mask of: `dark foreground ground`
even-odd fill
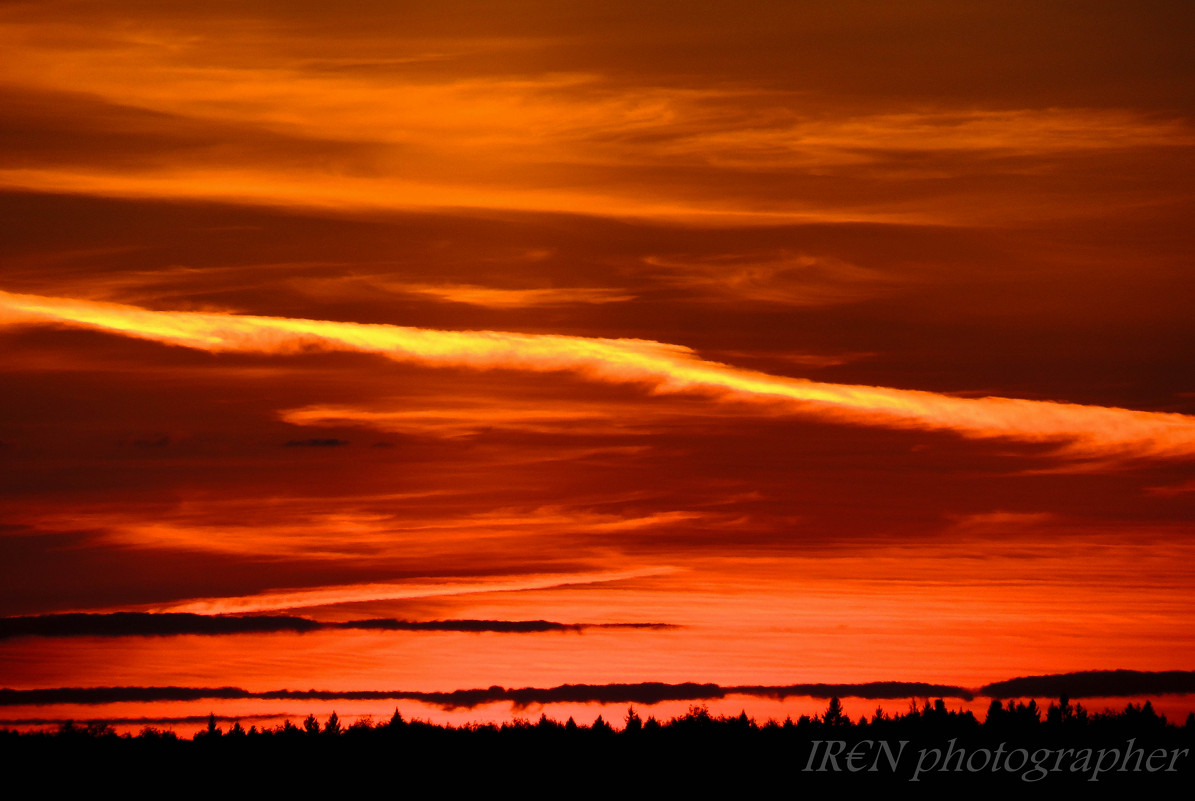
[[[48,792],[114,788],[176,796],[336,792],[340,795],[384,795],[490,793],[499,789],[535,796],[629,795],[785,792],[860,787],[902,786],[914,791],[984,786],[1034,794],[1066,788],[1068,793],[1141,792],[1187,798],[1195,783],[1195,719],[1175,726],[1145,706],[1091,715],[1063,701],[1042,712],[1034,704],[994,705],[982,723],[968,712],[951,712],[940,702],[901,715],[850,722],[833,700],[824,716],[760,725],[744,716],[717,718],[696,707],[688,715],[660,723],[629,710],[616,729],[600,719],[591,727],[542,719],[496,726],[444,727],[395,717],[378,725],[363,721],[344,728],[336,717],[262,730],[210,721],[208,729],[189,741],[150,727],[135,736],[118,736],[104,724],[64,725],[58,731],[34,733],[0,732],[0,762],[7,777],[29,777]]]

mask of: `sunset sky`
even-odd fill
[[[113,636],[97,627],[65,635],[0,637],[0,689],[165,687],[442,693],[475,688],[690,681],[730,687],[904,681],[974,688],[1009,678],[1084,670],[1195,670],[1195,49],[1195,5],[1188,2],[382,2],[16,2],[0,4],[0,617],[123,612],[284,615],[330,625],[372,619],[455,622],[442,630],[392,627]],[[4,721],[104,716],[163,719],[218,714],[388,713],[396,702],[247,700],[4,706]],[[411,701],[413,714],[459,721],[519,711],[508,702],[462,708]],[[794,705],[749,692],[726,706],[781,717]],[[546,713],[594,717],[604,706],[547,703]]]

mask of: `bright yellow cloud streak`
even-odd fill
[[[1062,445],[1073,454],[1085,456],[1186,458],[1195,455],[1195,418],[1185,415],[1000,397],[962,398],[924,391],[824,383],[767,374],[700,359],[690,348],[647,340],[590,338],[488,331],[446,331],[387,325],[252,316],[213,312],[162,312],[117,304],[0,292],[0,324],[48,323],[91,328],[205,351],[289,354],[314,349],[376,353],[394,360],[431,366],[573,372],[598,382],[647,384],[655,392],[701,392],[736,401],[753,400],[784,404],[795,414],[875,426],[945,430],[973,438],[1002,438]]]

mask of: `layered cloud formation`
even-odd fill
[[[879,387],[837,385],[775,376],[702,360],[690,348],[651,341],[524,334],[490,331],[441,331],[397,326],[198,312],[163,312],[116,304],[0,292],[0,322],[11,324],[48,323],[83,327],[210,352],[241,352],[286,355],[313,349],[360,351],[429,366],[519,370],[539,372],[571,371],[595,381],[644,384],[656,392],[702,392],[718,398],[784,403],[793,413],[871,425],[941,429],[976,438],[996,437],[1059,444],[1076,453],[1091,456],[1188,457],[1195,454],[1195,419],[1182,415],[1006,398],[959,398],[935,393]]]
[[[328,3],[222,0],[201,3],[40,1],[0,3],[0,604],[7,618],[74,612],[255,615],[255,619],[136,618],[179,636],[2,637],[6,688],[329,688],[350,693],[402,688],[446,694],[468,687],[587,688],[589,700],[692,684],[689,697],[722,700],[725,688],[777,688],[914,676],[936,687],[977,687],[1011,676],[1049,676],[1099,668],[1167,672],[1193,663],[1195,389],[1191,386],[1195,117],[1190,54],[1195,5],[1183,0],[1126,3],[750,2],[563,4],[550,0]],[[260,711],[261,698],[214,699],[217,714]],[[207,713],[209,707],[147,710],[131,699],[113,715]],[[390,714],[394,704],[379,698],[352,711]],[[199,635],[206,625],[253,630]]]

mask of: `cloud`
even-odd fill
[[[1184,494],[1195,492],[1195,479],[1191,479],[1186,481],[1181,481],[1177,483],[1147,488],[1146,493],[1152,496],[1166,498],[1180,496]]]
[[[390,284],[387,289],[426,296],[450,302],[499,309],[563,306],[575,304],[602,304],[622,302],[632,300],[635,296],[621,290],[601,288],[554,288],[504,289],[466,284],[442,285],[410,284],[406,285]]]
[[[986,685],[979,691],[984,695],[995,698],[1042,697],[1058,697],[1065,695],[1071,698],[1098,697],[1119,697],[1164,694],[1195,694],[1195,671],[1178,671],[1148,672],[1128,670],[1107,671],[1091,671],[1052,675],[1022,677]]]
[[[724,400],[762,402],[799,416],[871,426],[951,431],[968,438],[999,438],[1057,446],[1064,455],[1091,458],[1189,458],[1195,454],[1195,418],[1186,415],[1001,397],[962,398],[933,392],[870,386],[823,383],[762,373],[701,359],[688,347],[647,340],[598,338],[491,331],[447,331],[379,324],[367,324],[209,312],[165,312],[118,304],[0,292],[0,325],[52,324],[88,328],[211,352],[240,352],[285,355],[311,350],[366,352],[425,366],[548,372],[567,371],[603,383],[647,385],[655,393],[700,393]]]
[[[677,509],[605,511],[581,506],[550,505],[507,507],[488,503],[474,511],[477,500],[466,491],[445,495],[439,493],[304,499],[261,497],[224,502],[185,503],[175,509],[96,508],[33,512],[28,520],[38,532],[86,531],[93,546],[219,554],[244,557],[271,562],[316,559],[327,565],[337,562],[364,567],[390,565],[391,575],[408,577],[412,564],[424,564],[424,569],[443,560],[443,570],[431,573],[441,577],[469,575],[466,564],[486,575],[510,573],[515,564],[528,569],[527,559],[539,554],[553,575],[574,576],[560,571],[575,567],[544,547],[543,539],[566,531],[577,537],[646,530],[672,530],[698,525],[705,527],[727,524],[733,518],[714,512]],[[620,499],[604,496],[599,501],[616,504]],[[325,507],[328,502],[341,504],[334,512]]]
[[[213,699],[410,700],[450,709],[473,708],[491,703],[510,702],[517,708],[557,703],[653,704],[671,701],[709,701],[736,695],[783,699],[790,697],[828,698],[832,697],[883,700],[932,697],[971,700],[977,695],[995,698],[1038,697],[1125,697],[1155,694],[1185,694],[1195,692],[1195,671],[1146,672],[1117,670],[1020,678],[991,684],[977,691],[951,685],[892,681],[844,684],[730,685],[687,683],[566,684],[548,688],[505,688],[500,686],[444,692],[291,690],[251,691],[235,687],[72,687],[16,690],[0,688],[0,706],[71,704],[91,705],[124,702],[192,701]]]
[[[506,633],[579,632],[589,629],[663,630],[678,628],[673,624],[651,622],[641,623],[564,623],[542,620],[482,620],[470,619],[415,621],[394,619],[376,619],[330,622],[285,615],[241,616],[216,616],[182,613],[157,613],[117,612],[106,614],[80,613],[0,618],[0,639],[28,636],[55,637],[99,636],[106,637],[190,635],[226,635],[248,633],[296,633],[333,629],[358,629],[388,631],[438,631]]]
[[[0,618],[0,639],[29,636],[52,637],[100,636],[109,637],[191,634],[213,635],[222,634],[312,631],[327,627],[319,621],[289,616],[219,617],[190,614],[158,614],[118,612],[107,614],[88,614],[82,613]]]
[[[300,440],[290,440],[285,443],[285,447],[315,447],[319,448],[347,446],[349,442],[345,440],[333,438],[311,438]]]
[[[1065,159],[1192,146],[1195,136],[1182,118],[1100,108],[970,108],[944,102],[916,112],[863,114],[846,110],[808,109],[808,93],[750,85],[625,86],[601,69],[511,76],[469,73],[415,77],[375,71],[323,71],[265,56],[257,63],[245,63],[218,48],[153,48],[115,32],[109,48],[55,46],[10,34],[0,25],[0,45],[13,53],[1,76],[37,114],[38,127],[13,137],[13,154],[0,168],[0,186],[116,197],[181,198],[344,210],[479,208],[751,224],[789,220],[990,223],[994,206],[1001,216],[1030,219],[1044,208],[1034,196],[1015,191],[989,192],[984,210],[943,193],[940,180],[963,173],[1008,178],[1007,159],[1054,165]],[[495,305],[537,303],[544,298],[464,286],[452,290],[462,302]],[[1091,197],[1071,190],[1066,204],[1047,203],[1055,215],[1099,212]],[[794,177],[821,187],[828,174],[841,181],[831,192],[791,191]],[[880,184],[901,202],[884,204],[855,193]]]
[[[649,622],[643,623],[632,622],[622,623],[580,623],[572,624],[541,620],[506,621],[502,620],[453,620],[409,621],[390,619],[370,619],[334,624],[335,628],[347,628],[376,630],[413,631],[491,632],[496,633],[527,633],[581,631],[589,629],[664,630],[681,628],[674,624]]]
[[[1121,109],[1050,109],[944,110],[821,118],[778,117],[770,126],[696,133],[684,140],[685,149],[718,162],[753,168],[800,165],[819,166],[860,164],[883,165],[893,153],[926,154],[967,153],[976,156],[1042,155],[1155,146],[1195,145],[1195,133],[1179,119],[1155,120]]]
[[[804,307],[826,306],[857,301],[889,293],[899,282],[890,276],[837,259],[782,252],[778,253],[706,256],[700,260],[651,256],[644,258],[650,272],[657,273],[658,279],[684,293],[694,295],[709,302],[724,303],[729,298],[761,304]]]
[[[286,422],[294,425],[315,426],[351,425],[368,427],[388,432],[448,438],[471,436],[483,431],[502,430],[543,433],[609,433],[616,430],[632,430],[644,422],[640,419],[619,418],[592,405],[573,403],[556,403],[553,408],[518,408],[508,404],[495,402],[491,404],[476,403],[466,406],[448,406],[437,404],[431,409],[384,409],[317,405],[282,411],[279,416]]]
[[[226,699],[387,700],[412,700],[449,709],[473,708],[491,703],[510,702],[516,707],[560,703],[629,703],[649,705],[669,701],[702,701],[720,699],[730,695],[744,695],[772,698],[799,697],[829,698],[834,696],[886,700],[915,697],[972,698],[972,692],[960,687],[912,682],[880,682],[857,684],[811,684],[764,686],[721,686],[714,684],[644,682],[629,684],[572,684],[546,688],[526,688],[510,689],[497,686],[448,692],[285,690],[253,692],[239,688],[137,687],[59,688],[22,690],[0,689],[0,706],[71,704],[91,705],[121,702],[174,701]]]
[[[370,583],[319,587],[283,592],[270,592],[237,597],[221,597],[190,600],[150,610],[159,613],[188,613],[206,615],[257,612],[364,602],[437,597],[479,593],[545,589],[567,586],[612,582],[667,574],[675,571],[670,567],[648,567],[630,570],[564,574],[550,574],[511,579],[490,579],[471,582],[451,581],[440,583]]]
[[[1013,512],[998,510],[994,511],[961,515],[952,515],[953,523],[951,528],[954,532],[964,534],[1003,534],[1009,531],[1023,531],[1040,529],[1047,525],[1058,522],[1058,515],[1047,512]]]
[[[337,209],[484,208],[764,223],[781,219],[991,222],[995,214],[1037,221],[1044,209],[1067,216],[1128,207],[1125,196],[1068,187],[1065,200],[1018,185],[984,195],[941,180],[957,176],[1039,180],[1060,163],[1084,155],[1190,147],[1193,138],[1186,114],[1185,27],[1157,10],[1033,10],[1034,30],[1018,40],[1017,58],[1007,58],[1007,30],[1023,29],[1024,7],[959,15],[935,2],[901,15],[755,9],[748,20],[723,3],[664,18],[639,6],[598,16],[534,4],[522,14],[476,7],[425,15],[395,8],[341,16],[306,8],[205,8],[203,14],[114,2],[64,15],[43,4],[8,4],[0,18],[0,83],[23,95],[0,182],[12,187],[114,196],[208,199]],[[885,204],[866,194],[882,182],[905,203]],[[1029,171],[1009,170],[1002,159],[1035,161]]]
[[[704,403],[666,402],[660,398],[643,399],[540,397],[529,399],[506,396],[486,396],[466,398],[443,395],[432,397],[402,397],[361,404],[317,404],[279,411],[279,418],[290,425],[331,427],[352,426],[411,436],[457,439],[495,432],[509,432],[561,435],[571,437],[650,434],[684,425],[708,428],[715,416],[733,420],[743,413],[742,409],[729,405],[713,408]]]

